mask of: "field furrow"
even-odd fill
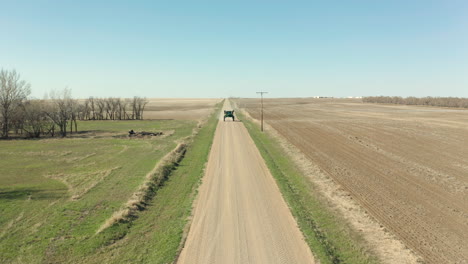
[[[268,124],[299,149],[314,163],[344,189],[348,191],[370,214],[408,246],[421,254],[427,263],[459,263],[468,259],[468,212],[468,162],[465,158],[468,154],[468,112],[450,109],[363,104],[358,102],[339,100],[285,99],[272,99],[265,103],[266,108],[265,115]],[[240,106],[245,108],[254,118],[260,118],[258,104],[250,100],[240,100]]]

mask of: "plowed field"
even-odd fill
[[[215,105],[221,101],[221,99],[181,98],[150,98],[148,103],[145,109],[144,115],[144,119],[164,119],[187,120],[198,120],[203,118],[207,116],[213,109]]]
[[[403,241],[406,245],[422,255],[427,263],[463,263],[468,260],[468,187],[468,111],[452,109],[406,106],[364,104],[356,100],[302,99],[273,99],[265,101],[265,121],[304,153],[308,158],[346,190],[378,221]],[[239,107],[245,108],[254,118],[260,119],[259,101],[251,99],[237,100]]]

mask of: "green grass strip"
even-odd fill
[[[329,263],[333,264],[344,263],[354,263],[358,264],[369,263],[378,263],[377,258],[370,253],[359,234],[355,233],[343,219],[326,207],[324,200],[316,190],[311,181],[306,178],[294,165],[294,163],[285,152],[278,141],[267,133],[262,133],[257,125],[238,113],[265,161],[270,171],[274,177],[300,228],[304,235],[307,242],[315,256],[319,259],[322,264]]]
[[[115,243],[102,247],[96,248],[95,252],[87,257],[80,259],[79,263],[172,263],[176,259],[191,212],[194,199],[197,193],[197,189],[204,174],[204,170],[212,144],[218,120],[219,111],[222,104],[220,103],[208,121],[201,129],[187,148],[184,158],[178,164],[169,177],[159,189],[144,211],[141,212],[131,226],[119,225],[114,226],[103,232],[102,236],[109,234],[115,236],[122,232],[121,228],[125,229],[125,239],[116,240]]]

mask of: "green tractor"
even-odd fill
[[[234,110],[230,111],[228,111],[224,110],[224,122],[226,119],[226,117],[231,117],[233,121],[235,121],[234,112]]]

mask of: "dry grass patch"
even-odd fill
[[[137,216],[137,213],[145,208],[148,202],[154,195],[160,186],[161,187],[164,182],[183,157],[185,153],[187,146],[185,143],[181,143],[156,164],[152,171],[147,174],[143,183],[127,202],[124,205],[121,209],[116,212],[98,229],[96,233],[99,233],[116,223],[129,221]]]

